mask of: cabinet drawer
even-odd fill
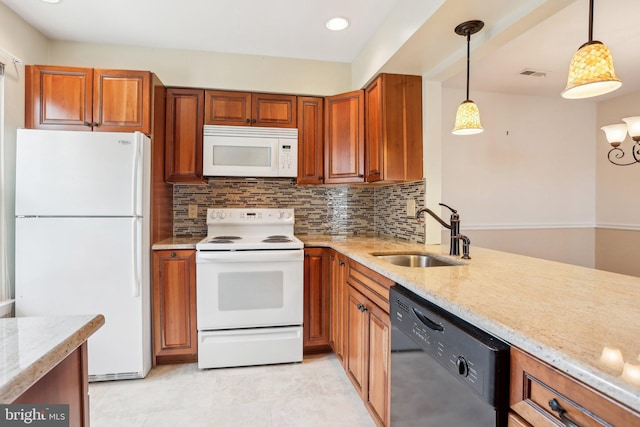
[[[581,427],[596,426],[623,426],[640,425],[640,415],[629,408],[625,407],[593,389],[581,383],[552,367],[513,347],[511,353],[511,379],[510,402],[511,409],[533,426],[554,426],[563,425],[558,414],[551,409],[549,402],[554,398],[566,412],[565,416]]]
[[[391,279],[387,278],[376,272],[352,260],[348,260],[347,282],[363,294],[387,313],[389,313],[389,288],[395,284]]]

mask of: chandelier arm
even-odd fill
[[[640,163],[640,143],[636,143],[633,148],[632,154],[635,160],[631,162],[627,163],[620,163],[612,160],[612,154],[615,159],[621,159],[625,156],[625,152],[620,148],[616,147],[611,149],[608,153],[608,160],[613,164],[619,166],[626,166],[635,164]]]

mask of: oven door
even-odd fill
[[[276,326],[301,325],[303,320],[303,267],[304,251],[300,249],[292,250],[217,251],[198,251],[197,256],[196,282],[197,288],[197,322],[198,330],[212,330]]]

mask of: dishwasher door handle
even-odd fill
[[[437,331],[443,332],[445,327],[441,324],[435,322],[430,319],[412,307],[413,308],[411,308],[415,316],[427,327],[432,330]]]

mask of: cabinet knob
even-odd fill
[[[343,261],[339,261],[339,266],[344,266],[345,264],[345,262]]]
[[[99,123],[97,122],[93,122],[92,125],[94,127],[98,127],[99,125]]]
[[[319,180],[323,180],[323,176],[319,176],[318,178]]]
[[[252,121],[248,118],[246,118],[246,123],[250,123]]]
[[[364,175],[360,174],[357,176],[360,178],[364,178]]]
[[[175,258],[177,256],[175,252],[171,252],[171,255],[169,255],[173,258]]]
[[[84,126],[90,127],[91,125],[92,124],[87,121],[85,121],[84,124]]]
[[[581,427],[577,424],[566,415],[566,411],[555,398],[549,401],[548,403],[550,407],[553,411],[558,413],[559,418],[566,427]]]
[[[256,123],[258,121],[254,118],[252,121],[252,123]]]

